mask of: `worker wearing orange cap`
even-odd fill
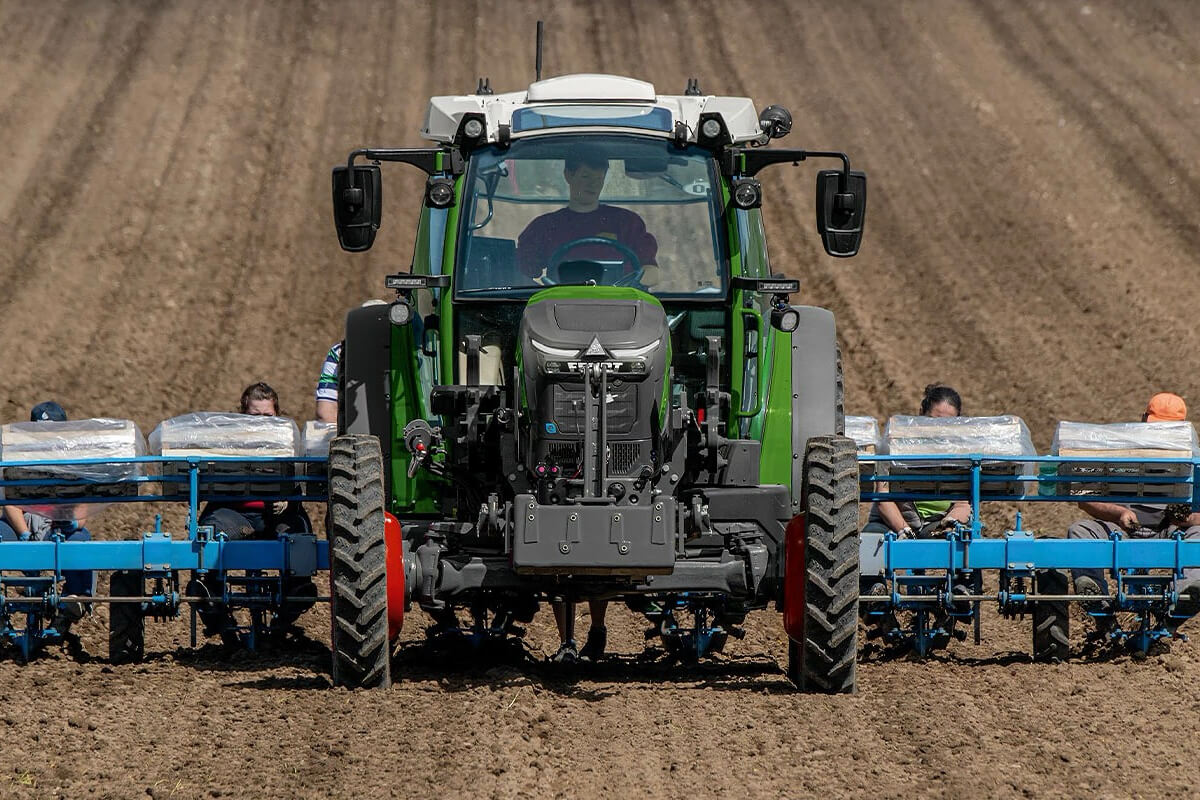
[[[1160,392],[1151,397],[1142,418],[1143,422],[1187,421],[1187,408],[1185,402],[1179,395],[1168,392]]]
[[[1162,504],[1123,504],[1100,502],[1080,502],[1079,507],[1093,518],[1074,523],[1068,530],[1068,539],[1109,539],[1113,533],[1120,531],[1133,538],[1168,538],[1183,530],[1183,539],[1200,539],[1200,513],[1187,513]],[[1168,392],[1160,392],[1151,397],[1141,418],[1143,423],[1164,424],[1178,424],[1187,422],[1187,405],[1181,396]],[[1177,625],[1182,619],[1200,612],[1200,569],[1186,569],[1176,587],[1180,597],[1173,613],[1177,619],[1168,620],[1168,625]],[[1076,594],[1106,596],[1108,589],[1103,570],[1071,570]],[[1111,627],[1112,617],[1097,617],[1097,624],[1101,634]],[[1110,610],[1108,602],[1096,602],[1088,607],[1094,611]]]

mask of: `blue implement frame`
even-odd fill
[[[1092,616],[1105,619],[1108,636],[1143,652],[1156,640],[1173,635],[1178,624],[1191,615],[1180,610],[1178,586],[1186,568],[1200,568],[1200,540],[1186,541],[1178,528],[1158,538],[1129,538],[1116,531],[1107,540],[1043,538],[1023,529],[1019,512],[1015,528],[999,537],[984,537],[980,509],[984,502],[1097,502],[1122,504],[1185,505],[1192,514],[1200,510],[1200,459],[1104,457],[1000,456],[981,454],[859,455],[859,461],[877,466],[861,475],[860,501],[969,501],[972,513],[968,523],[951,525],[935,539],[899,539],[894,532],[861,534],[860,569],[866,591],[859,600],[866,605],[865,619],[888,629],[881,635],[911,646],[919,655],[947,643],[953,634],[965,638],[953,625],[958,620],[972,620],[979,640],[978,603],[995,600],[1005,616],[1024,615],[1038,603],[1084,602]],[[1116,593],[1102,602],[1094,595],[1033,591],[1036,576],[1050,571],[1104,570],[1116,582]],[[1061,464],[1090,465],[1118,464],[1138,474],[1059,474]],[[982,592],[981,570],[999,571],[1000,589],[987,595]],[[1112,623],[1114,611],[1135,613],[1133,628],[1123,630]],[[901,630],[894,613],[902,610],[915,612],[912,627]],[[890,475],[879,467],[888,463],[925,468]],[[920,490],[912,484],[938,487],[934,490]],[[1127,484],[1133,491],[1120,493]]]
[[[115,541],[68,541],[56,530],[40,541],[0,541],[0,639],[16,644],[21,660],[28,660],[40,645],[61,641],[63,632],[54,626],[55,613],[67,602],[138,603],[144,616],[164,618],[177,616],[181,602],[200,599],[180,595],[177,576],[182,569],[201,577],[214,575],[224,587],[223,596],[203,598],[226,608],[248,607],[255,618],[288,602],[285,578],[307,577],[329,568],[329,543],[306,532],[281,533],[273,538],[231,541],[211,527],[199,524],[201,503],[253,500],[325,502],[326,457],[188,456],[146,456],[122,459],[30,460],[0,462],[0,504],[24,507],[121,503],[187,503],[187,524],[181,537],[162,530],[161,516],[155,516],[154,527],[135,539]],[[58,590],[67,571],[119,571],[137,572],[154,587],[142,596],[66,596]],[[9,479],[7,468],[37,468],[67,472],[97,465],[125,468],[134,474],[112,480],[48,477]],[[56,496],[9,498],[10,490],[21,487],[44,487]],[[253,624],[242,631],[242,640],[253,650],[261,625]],[[87,494],[88,485],[99,483],[128,491],[111,494]],[[296,474],[266,475],[248,470],[270,464]],[[244,493],[217,493],[213,485],[245,485]],[[270,484],[284,484],[294,491],[287,493],[269,492]],[[166,492],[167,484],[184,485],[187,491]],[[163,486],[163,491],[142,493],[155,483]],[[247,472],[230,471],[230,465],[246,465]],[[226,463],[220,474],[210,474],[211,467]],[[327,597],[305,597],[303,602],[328,601]],[[192,643],[197,639],[193,604]],[[69,486],[83,494],[62,494]],[[227,580],[228,572],[246,573]],[[24,626],[13,623],[24,616]]]

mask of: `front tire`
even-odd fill
[[[357,688],[385,688],[390,685],[390,646],[388,637],[383,462],[379,440],[371,435],[354,434],[336,437],[331,443],[329,457],[329,521],[333,675],[335,685]]]
[[[789,641],[788,676],[801,690],[826,693],[853,693],[856,689],[859,571],[858,506],[859,496],[859,476],[855,441],[843,436],[820,436],[808,440],[804,462],[803,503],[805,511],[805,552],[804,638],[802,642]]]

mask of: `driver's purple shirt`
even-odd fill
[[[528,276],[537,277],[558,248],[574,240],[592,237],[611,239],[624,245],[636,253],[642,266],[656,263],[657,243],[654,237],[647,232],[645,224],[639,215],[626,209],[601,204],[596,210],[589,212],[578,212],[565,208],[536,217],[518,237],[517,260],[520,270]],[[565,260],[586,259],[626,260],[625,271],[630,273],[633,267],[620,249],[598,244],[582,244],[564,253]]]

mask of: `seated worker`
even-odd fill
[[[315,419],[320,422],[337,423],[339,395],[338,373],[342,350],[342,342],[337,342],[329,350],[322,365],[315,392]]]
[[[339,409],[339,371],[343,347],[343,343],[339,341],[330,347],[323,362],[316,386],[315,397],[315,419],[319,422],[336,423]],[[388,305],[384,300],[371,299],[361,303],[362,307],[377,305]]]
[[[968,523],[971,517],[971,507],[968,501],[911,500],[907,501],[880,501],[873,504],[867,525],[863,527],[863,532],[885,533],[891,531],[901,538],[924,538],[933,536],[953,523]],[[920,407],[920,416],[940,418],[962,416],[962,399],[952,387],[940,384],[926,385]]]
[[[1184,540],[1200,539],[1200,513],[1176,514],[1165,504],[1122,504],[1099,502],[1079,502],[1079,507],[1092,518],[1073,523],[1068,529],[1067,539],[1107,539],[1118,530],[1133,538],[1168,538],[1182,530]],[[1186,421],[1188,409],[1183,399],[1175,394],[1164,392],[1152,396],[1141,418],[1142,422]],[[1176,587],[1180,596],[1175,613],[1182,616],[1191,616],[1200,611],[1200,568],[1183,569],[1183,578]],[[1104,570],[1071,570],[1075,593],[1082,595],[1109,595]],[[1111,625],[1111,619],[1096,619],[1101,632]],[[1091,610],[1108,610],[1108,603],[1096,603]]]
[[[200,515],[198,525],[210,525],[230,541],[249,539],[270,539],[282,532],[308,532],[312,530],[311,522],[302,504],[298,501],[248,499],[244,500],[208,503]],[[257,416],[279,416],[279,398],[274,389],[263,381],[247,386],[242,395],[239,408],[240,413]],[[197,606],[206,637],[219,634],[228,641],[233,618],[227,609],[201,603]],[[202,580],[193,580],[186,589],[186,595],[217,597],[224,593],[223,583],[210,575]],[[312,603],[287,603],[278,613],[273,627],[284,632]],[[289,597],[317,595],[315,584],[307,576],[288,580],[285,590]]]
[[[585,260],[614,261],[624,259],[624,275],[632,274],[640,267],[632,263],[625,252],[626,248],[636,254],[642,273],[639,282],[645,286],[652,286],[659,282],[660,272],[656,262],[658,244],[639,215],[626,209],[599,203],[609,167],[608,158],[602,153],[580,145],[566,156],[563,176],[569,191],[567,207],[540,216],[531,221],[518,238],[517,249],[518,268],[522,273],[535,278],[556,267],[548,262],[558,252],[558,262]],[[587,238],[604,238],[620,244],[623,248],[595,243],[578,245],[560,253],[560,248],[573,241]],[[549,278],[556,283],[563,280],[551,273]]]
[[[0,540],[7,541],[42,540],[58,533],[66,541],[90,541],[92,535],[82,523],[86,518],[86,506],[75,506],[74,519],[56,520],[36,514],[24,513],[16,506],[5,506],[0,524]],[[90,610],[90,605],[80,601],[65,601],[60,603],[50,626],[65,637],[70,633],[70,627]],[[87,570],[64,570],[62,594],[68,596],[93,596],[95,581],[94,572]],[[69,418],[61,405],[53,401],[45,401],[32,408],[30,422],[65,421]]]

